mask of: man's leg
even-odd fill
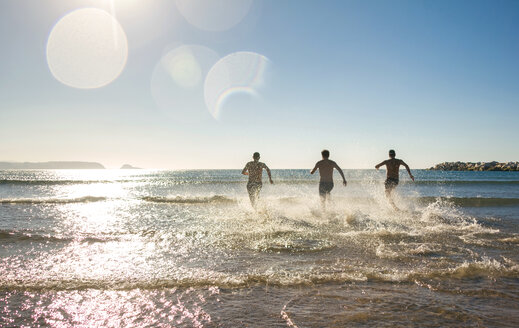
[[[256,204],[259,197],[259,193],[262,185],[254,183],[249,183],[247,186],[248,191],[251,204],[254,208],[256,208]]]
[[[321,181],[319,184],[319,195],[321,203],[321,207],[324,209],[325,209],[326,195],[325,188],[324,190],[324,185]]]
[[[321,182],[319,185],[319,195],[321,200],[321,204],[324,211],[326,208],[326,204],[330,197],[330,193],[333,188],[333,183]]]
[[[399,183],[390,179],[387,179],[385,183],[385,193],[388,200],[390,204],[394,209],[398,209],[395,204],[392,196],[392,192],[397,185]]]
[[[321,206],[324,209],[322,210],[326,209],[326,196],[327,195],[323,194],[318,195],[320,196]]]
[[[247,189],[250,201],[252,206],[255,207],[255,199],[253,189],[253,187],[251,183],[248,183],[247,185]]]

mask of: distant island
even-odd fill
[[[94,162],[67,161],[66,161],[52,161],[48,162],[0,162],[0,169],[106,169],[102,164]]]
[[[125,164],[119,169],[140,169],[142,168],[131,166],[133,165]]]
[[[429,168],[429,170],[457,171],[519,171],[519,162],[513,162],[501,163],[496,161],[490,162],[461,162],[445,162],[438,164],[433,167]]]

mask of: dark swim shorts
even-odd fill
[[[248,182],[247,187],[247,188],[249,195],[253,196],[257,196],[259,193],[262,187],[262,183],[260,182]]]
[[[397,178],[387,178],[385,182],[385,186],[386,190],[391,190],[395,188],[398,184],[399,183],[399,179]]]
[[[319,185],[319,195],[321,196],[329,195],[334,186],[333,182],[320,182]]]

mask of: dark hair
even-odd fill
[[[255,152],[253,155],[253,158],[259,158],[260,156],[259,152]]]
[[[395,150],[391,149],[390,151],[389,149],[389,156],[394,156],[392,157],[396,156]]]
[[[330,152],[327,150],[323,150],[321,153],[323,158],[329,158]]]

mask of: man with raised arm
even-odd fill
[[[325,204],[330,195],[330,193],[334,186],[333,179],[333,172],[334,168],[338,171],[341,176],[343,180],[343,185],[346,186],[347,182],[344,176],[342,169],[338,166],[336,162],[328,159],[330,154],[328,150],[323,150],[321,153],[323,159],[315,164],[315,167],[309,172],[313,175],[318,168],[320,176],[319,189],[319,193],[321,200],[323,208],[327,205]]]
[[[412,175],[409,167],[403,160],[395,158],[396,154],[394,150],[389,150],[389,155],[390,159],[384,161],[376,165],[375,167],[378,171],[381,166],[385,165],[387,170],[387,177],[385,183],[385,190],[386,196],[393,207],[397,209],[395,205],[391,196],[391,193],[396,186],[398,185],[399,181],[399,168],[402,164],[406,169],[413,182],[415,177]]]
[[[273,181],[271,177],[271,172],[267,165],[259,161],[261,155],[256,151],[253,155],[253,160],[247,163],[242,171],[242,175],[248,175],[249,177],[247,185],[247,188],[251,204],[256,209],[256,204],[259,197],[259,193],[262,187],[262,173],[264,168],[268,174],[269,182],[273,185]]]

